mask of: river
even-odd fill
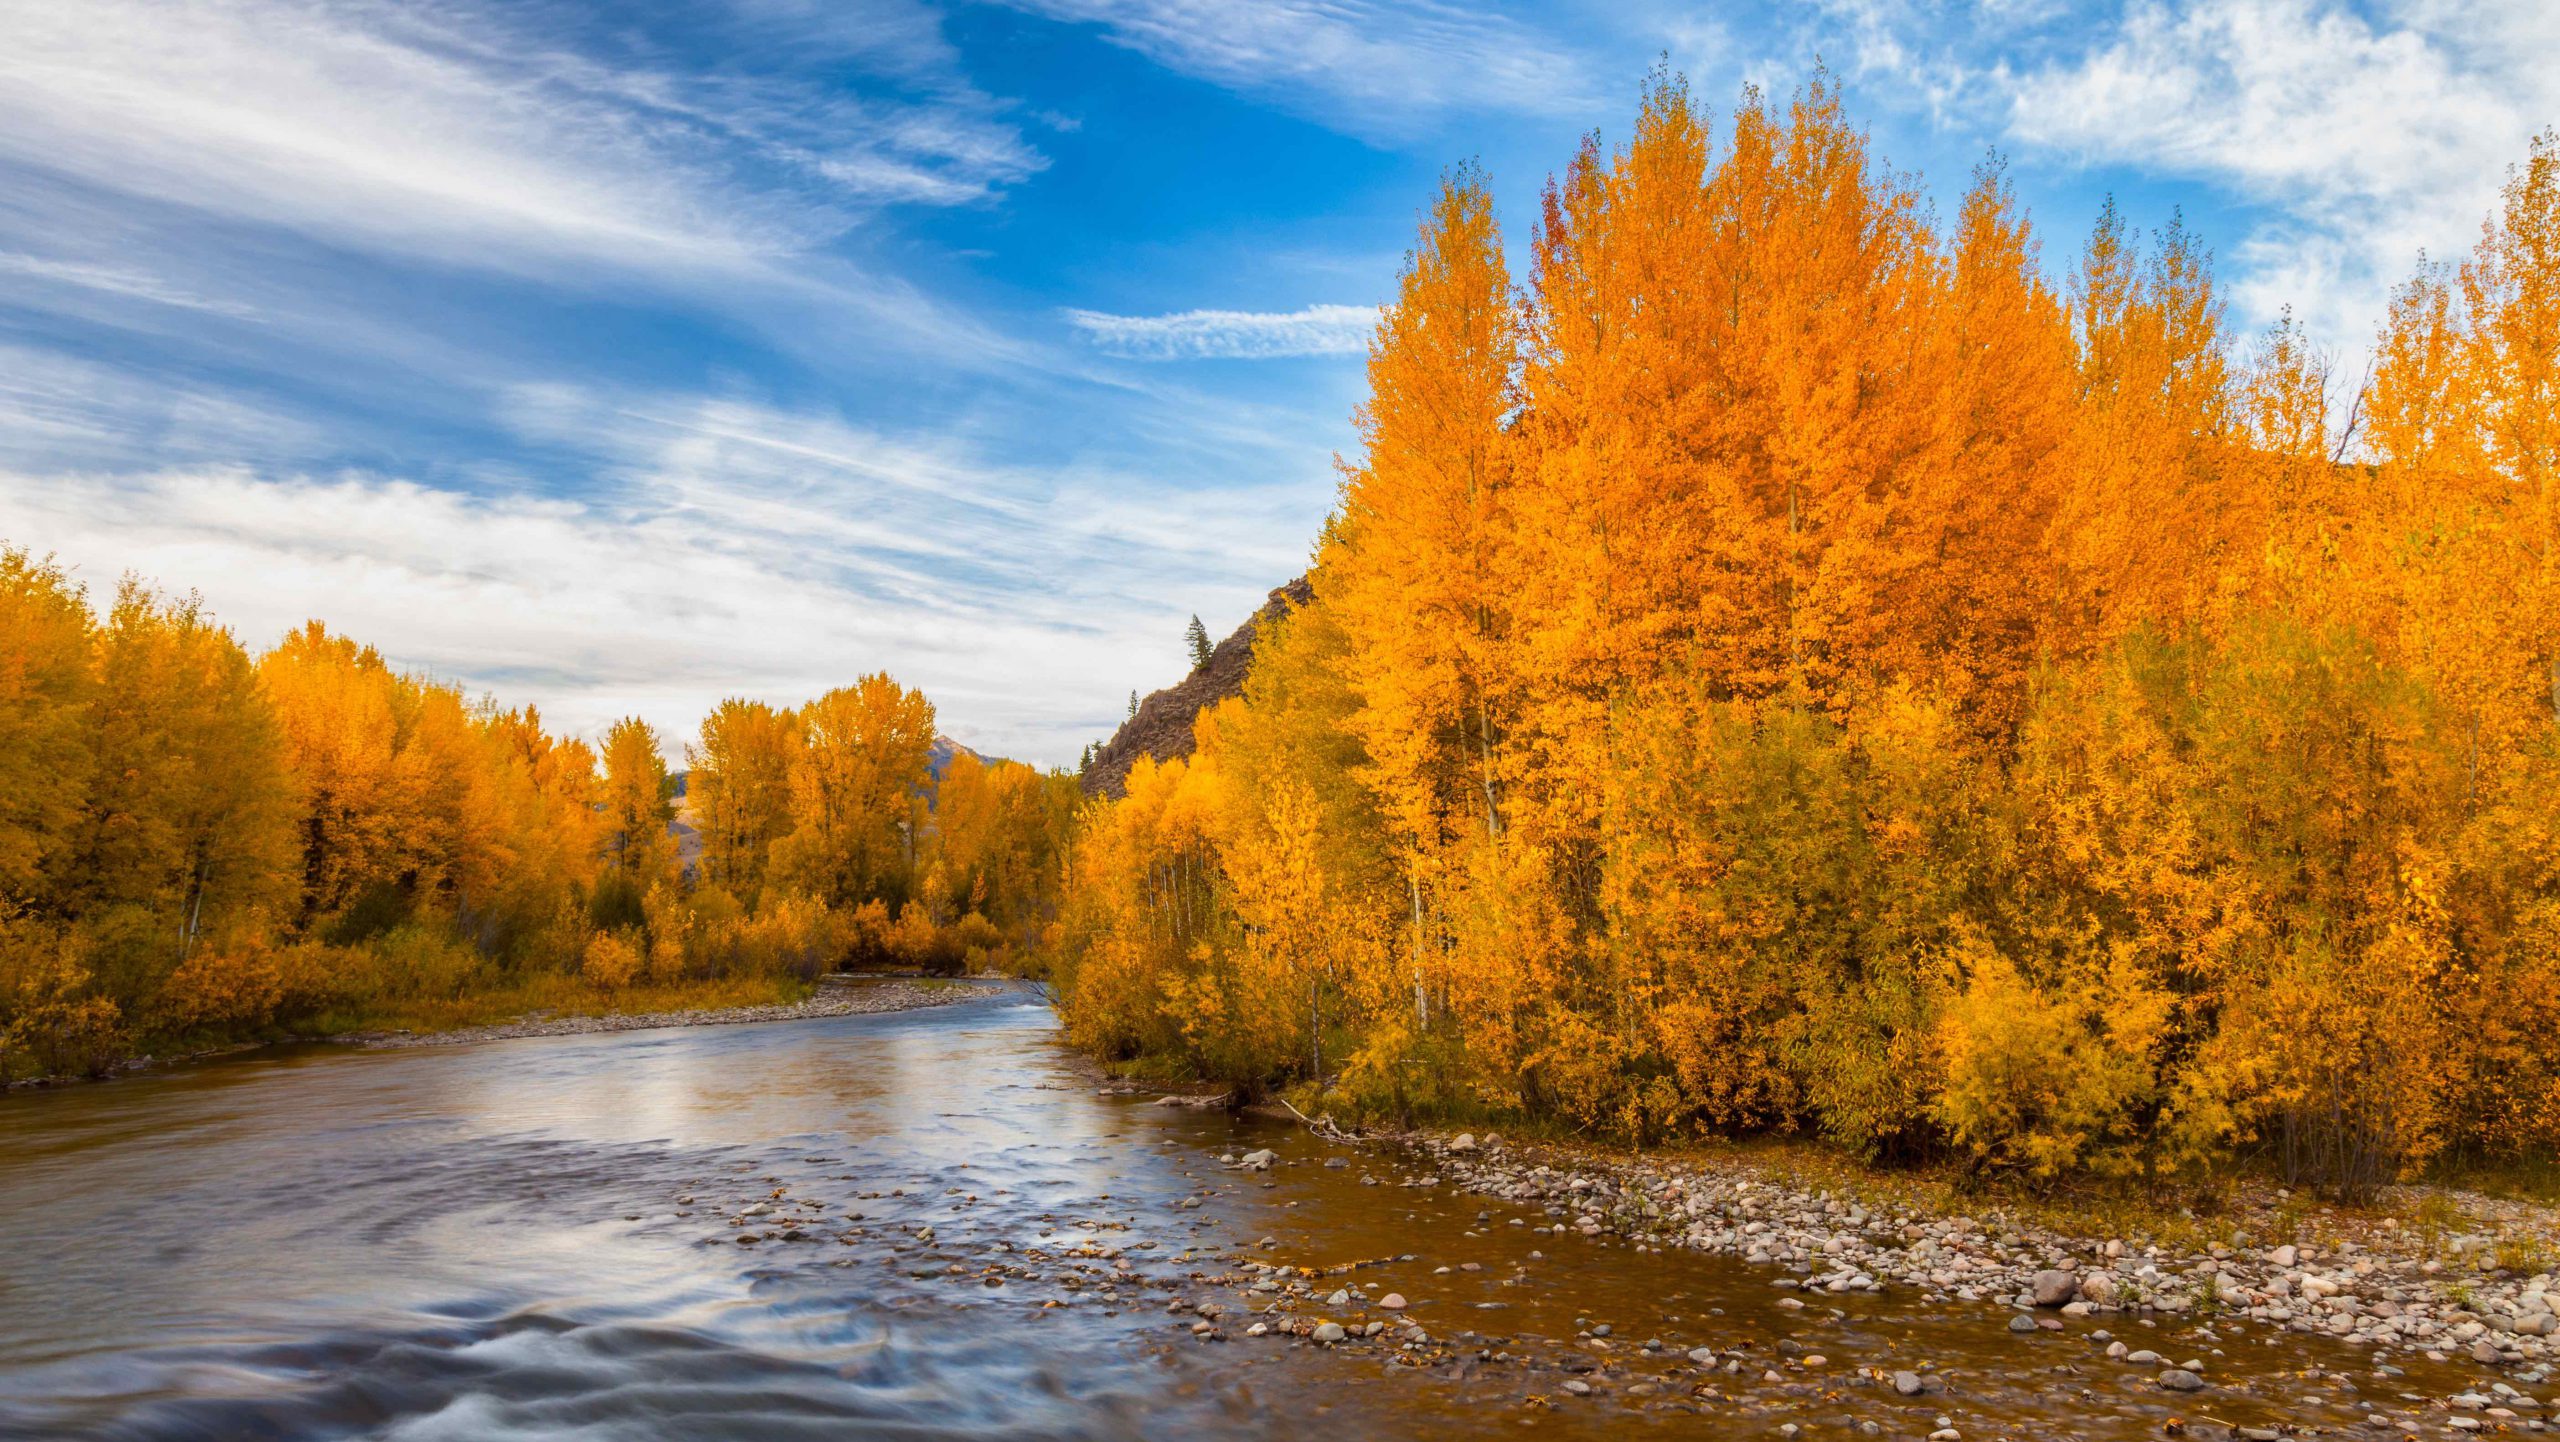
[[[1785,1308],[1764,1267],[1536,1230],[1537,1218],[1421,1181],[1421,1167],[1279,1124],[1101,1094],[1035,998],[1011,991],[982,1002],[893,1014],[374,1051],[311,1047],[0,1099],[0,1437],[136,1438],[380,1437],[393,1439],[1426,1437],[1508,1429],[1555,1437],[1827,1435],[2156,1438],[2172,1416],[2348,1426],[2399,1387],[2440,1396],[2463,1378],[2380,1378],[2367,1358],[2320,1341],[2163,1326],[2134,1340],[2212,1357],[2213,1393],[2182,1399],[2097,1356],[2092,1318],[2066,1332],[2014,1337],[2001,1310],[1870,1296]],[[1328,1269],[1295,1310],[1391,1330],[1336,1346],[1245,1331],[1284,1290],[1244,1263]],[[1883,1378],[1925,1364],[1946,1390],[1906,1398]],[[1411,1299],[1403,1313],[1324,1298],[1336,1285]],[[1267,1174],[1219,1160],[1264,1146],[1282,1158]]]

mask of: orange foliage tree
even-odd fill
[[[1952,1154],[2035,1174],[2195,1175],[2251,1151],[2349,1193],[2452,1150],[2513,1152],[2560,1137],[2560,853],[2560,505],[2554,502],[2560,355],[2560,140],[2539,137],[2469,258],[2420,270],[2392,302],[2369,385],[2350,389],[2289,314],[2245,349],[2229,337],[2208,250],[2177,218],[2144,235],[2109,202],[2064,282],[2052,283],[1996,158],[1982,166],[1943,235],[1913,180],[1882,165],[1826,75],[1782,105],[1751,92],[1715,126],[1676,76],[1654,76],[1623,147],[1588,142],[1548,187],[1515,292],[1483,175],[1448,176],[1373,339],[1359,441],[1317,553],[1312,603],[1262,631],[1244,696],[1203,716],[1191,760],[1133,771],[1127,799],[1090,808],[1075,831],[1058,965],[1071,1033],[1104,1051],[1256,1086],[1307,1082],[1339,1106],[1531,1113],[1630,1136],[1804,1128],[1871,1155]]]

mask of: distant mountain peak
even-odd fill
[[[991,759],[945,734],[937,734],[931,744],[928,755],[929,770],[936,781],[940,780],[952,762],[960,755],[965,754],[984,764]]]

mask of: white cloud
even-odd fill
[[[250,452],[266,455],[313,455],[324,442],[313,426],[232,392],[0,341],[0,466],[122,466],[229,458]]]
[[[1172,490],[1120,472],[995,465],[950,442],[893,437],[831,415],[788,412],[731,399],[602,396],[556,387],[518,393],[509,411],[529,435],[596,455],[601,488],[581,499],[476,493],[377,475],[280,473],[222,464],[61,472],[0,465],[0,539],[61,555],[99,590],[128,569],[170,589],[193,589],[255,649],[312,615],[381,649],[396,662],[542,709],[560,725],[590,734],[621,714],[642,714],[675,744],[721,696],[744,694],[791,703],[879,668],[927,691],[951,734],[987,751],[1061,765],[1116,723],[1129,688],[1149,689],[1178,674],[1180,625],[1192,609],[1230,626],[1298,568],[1323,490],[1312,474],[1284,484]]]
[[[740,269],[827,241],[866,206],[894,201],[967,202],[1036,171],[1045,162],[981,100],[959,90],[913,104],[867,104],[833,87],[776,77],[749,81],[693,78],[589,60],[471,9],[281,0],[201,0],[176,6],[140,0],[0,0],[0,160],[150,203],[287,228],[338,244],[465,265],[564,272],[572,262],[680,271]]]
[[[1260,358],[1363,354],[1380,317],[1377,308],[1346,305],[1315,305],[1294,312],[1272,313],[1219,310],[1197,310],[1160,316],[1122,316],[1083,310],[1067,310],[1067,319],[1093,343],[1108,352],[1139,359]]]
[[[2184,5],[2134,4],[2078,54],[1993,79],[2007,100],[2007,127],[2015,140],[2158,175],[2206,179],[2273,213],[2237,250],[2249,273],[2238,290],[2251,316],[2263,320],[2289,300],[2336,340],[2361,345],[2381,310],[2381,297],[2424,249],[2443,257],[2474,239],[2506,167],[2522,158],[2529,135],[2560,116],[2560,9],[2538,0],[2466,5],[2386,4],[2372,15],[2328,0],[2192,0]]]
[[[237,316],[249,315],[252,309],[235,302],[204,297],[177,287],[148,272],[0,250],[0,272],[123,298],[141,300],[165,306]]]
[[[1310,112],[1313,119],[1360,133],[1403,127],[1416,119],[1451,110],[1506,110],[1545,114],[1588,114],[1595,94],[1579,54],[1559,37],[1536,32],[1487,9],[1416,0],[1383,4],[1369,0],[1007,0],[1018,7],[1062,22],[1095,24],[1109,40],[1168,68],[1240,91],[1277,95]]]

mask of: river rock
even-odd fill
[[[1337,1323],[1328,1321],[1317,1325],[1312,1335],[1316,1342],[1326,1344],[1339,1343],[1347,1337],[1346,1329]]]
[[[1261,1149],[1246,1154],[1238,1164],[1244,1168],[1257,1171],[1268,1170],[1277,1160],[1276,1153],[1268,1149]]]
[[[2092,1272],[2079,1279],[2078,1286],[2081,1299],[2095,1306],[2112,1306],[2120,1297],[2118,1285],[2112,1274],[2105,1272]]]
[[[2022,1314],[2013,1317],[2008,1325],[2008,1330],[2014,1333],[2030,1333],[2038,1330],[2035,1319]]]
[[[1389,1292],[1377,1302],[1377,1306],[1383,1310],[1392,1311],[1403,1311],[1408,1305],[1407,1299],[1401,1293]]]
[[[2180,1392],[2193,1392],[2202,1390],[2206,1385],[2203,1379],[2195,1373],[2182,1368],[2170,1368],[2159,1374],[2158,1383],[2163,1389]]]
[[[1473,1152],[1479,1147],[1475,1137],[1468,1133],[1462,1133],[1449,1144],[1449,1150],[1453,1152]]]
[[[2056,1269],[2049,1269],[2036,1272],[2031,1281],[2031,1291],[2034,1304],[2041,1307],[2059,1307],[2071,1301],[2078,1289],[2078,1281],[2072,1272]]]

